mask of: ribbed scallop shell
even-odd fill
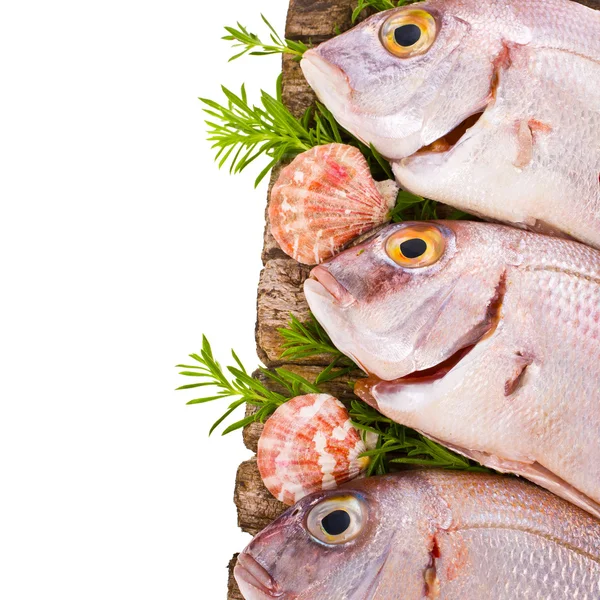
[[[378,189],[363,155],[357,148],[341,144],[331,144],[316,147],[299,155],[290,165],[283,169],[272,190],[269,211],[272,233],[284,252],[299,262],[306,264],[318,264],[335,255],[351,240],[385,222],[390,209],[394,207],[396,187],[383,195]]]
[[[323,489],[334,489],[340,484],[356,477],[368,466],[369,458],[358,458],[366,449],[357,430],[351,423],[348,412],[340,401],[328,394],[312,394],[293,398],[278,408],[268,420],[258,443],[258,467],[265,486],[277,498],[289,506],[308,494]]]

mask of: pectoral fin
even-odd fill
[[[484,452],[462,448],[430,436],[425,432],[419,431],[425,436],[455,452],[475,461],[484,466],[502,473],[511,473],[523,477],[561,497],[595,516],[600,519],[600,505],[534,460],[516,460],[497,456]]]

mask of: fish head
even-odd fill
[[[327,332],[338,349],[355,361],[365,372],[384,380],[392,380],[438,367],[473,346],[497,325],[501,306],[505,268],[505,259],[507,228],[461,221],[434,221],[428,222],[407,222],[386,227],[365,243],[345,251],[333,259],[313,269],[304,286],[305,295],[312,312]]]
[[[405,568],[422,580],[422,573],[427,563],[417,570],[403,555],[425,549],[430,514],[436,513],[421,491],[425,484],[416,476],[407,478],[387,476],[356,480],[335,490],[323,491],[306,496],[258,534],[240,555],[233,574],[246,600],[296,599],[327,600],[334,598],[361,599],[370,597],[391,571],[401,587],[408,584],[409,573],[402,573]]]
[[[364,492],[335,490],[313,494],[304,498],[254,538],[238,559],[234,575],[246,600],[265,600],[273,598],[329,598],[326,590],[335,590],[341,596],[365,585],[372,575],[366,549],[373,539],[380,519],[378,504],[370,494]]]
[[[459,139],[472,118],[480,114],[490,101],[497,57],[502,57],[503,35],[512,33],[500,28],[504,3],[485,5],[471,0],[431,0],[375,14],[350,31],[325,42],[305,53],[301,65],[307,81],[340,124],[365,143],[371,144],[389,160],[400,160],[446,137]],[[523,35],[514,34],[515,39],[525,39]]]

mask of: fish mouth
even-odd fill
[[[410,397],[421,398],[427,393],[428,387],[443,379],[466,362],[470,354],[483,343],[490,339],[496,331],[502,319],[502,309],[504,297],[506,290],[506,273],[503,273],[497,285],[495,294],[488,307],[486,317],[483,321],[478,338],[463,346],[439,363],[423,370],[417,370],[394,380],[384,380],[370,373],[368,378],[356,381],[354,392],[360,398],[375,409],[380,409],[375,394],[375,388],[384,393],[386,386],[398,391],[401,387]]]
[[[310,278],[319,282],[326,292],[328,292],[343,309],[355,303],[355,299],[342,284],[340,284],[334,276],[324,267],[320,265],[314,268],[313,268],[310,274]]]
[[[343,69],[321,55],[318,47],[307,51],[303,56],[301,66],[305,78],[320,100],[329,109],[340,124],[367,145],[372,143],[388,160],[402,162],[421,156],[428,155],[439,158],[459,145],[468,132],[481,118],[493,98],[493,94],[480,102],[476,109],[466,114],[465,118],[443,135],[429,144],[419,147],[420,139],[420,130],[404,138],[394,139],[378,136],[375,131],[368,134],[359,131],[356,125],[356,119],[362,115],[353,108],[354,89],[349,77]],[[367,119],[376,115],[364,114]]]
[[[480,120],[485,112],[485,108],[476,111],[468,116],[451,130],[431,143],[421,148],[411,155],[403,159],[402,162],[407,161],[417,156],[437,154],[447,154],[461,143],[468,133]]]
[[[275,598],[280,598],[284,595],[279,589],[277,584],[265,568],[261,565],[251,556],[243,551],[238,557],[236,565],[234,569],[234,576],[239,588],[243,595],[247,600],[267,600]]]
[[[376,386],[387,385],[393,386],[396,390],[400,386],[413,387],[424,387],[444,378],[449,373],[457,367],[477,345],[481,341],[490,335],[490,330],[476,343],[462,348],[445,360],[434,366],[420,371],[415,371],[403,377],[390,381],[384,380],[374,375],[368,377],[357,381],[354,388],[354,393],[362,400],[371,406],[378,409],[379,407],[373,391]]]

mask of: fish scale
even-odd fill
[[[533,600],[597,599],[600,595],[600,522],[581,510],[543,490],[518,479],[482,474],[428,470],[406,472],[354,481],[335,491],[320,492],[304,498],[256,536],[242,554],[241,563],[263,574],[261,580],[269,583],[270,589],[253,579],[243,567],[236,567],[236,578],[247,600],[407,600],[435,599],[440,600],[514,600],[518,598]],[[328,503],[344,502],[349,496],[360,504],[362,517],[355,517],[356,537],[344,543],[324,544],[315,539],[307,524],[313,511]]]
[[[600,249],[600,12],[567,0],[499,0],[484,3],[474,0],[432,0],[379,13],[349,31],[307,52],[302,61],[303,72],[319,98],[345,128],[391,161],[397,183],[415,194],[442,202],[486,219],[510,223],[529,230],[567,235]],[[388,20],[416,12],[429,12],[436,24],[430,45],[414,55],[396,55],[382,34]]]
[[[357,384],[356,393],[386,416],[496,470],[523,475],[600,517],[600,413],[597,408],[600,400],[600,252],[578,243],[487,223],[448,221],[428,224],[428,228],[443,235],[447,245],[433,265],[419,269],[402,268],[391,260],[385,249],[393,236],[413,229],[412,223],[389,226],[363,245],[344,252],[314,270],[312,278],[305,283],[305,294],[312,311],[337,347],[372,376]],[[332,282],[347,295],[342,306],[327,288]],[[434,373],[418,377],[418,373],[429,370]]]

